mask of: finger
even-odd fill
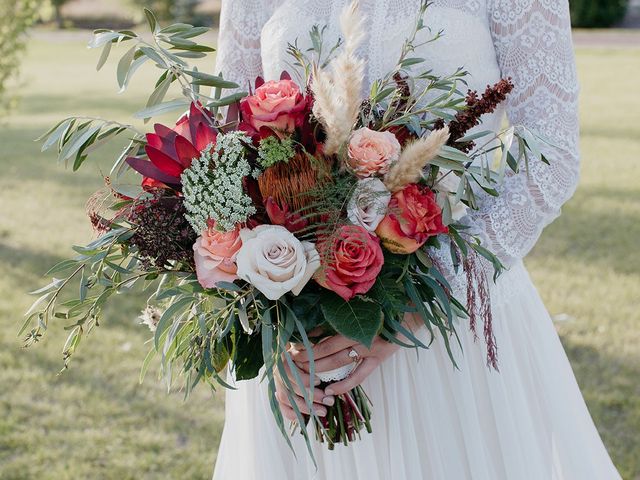
[[[334,404],[334,398],[326,395],[322,389],[315,388],[311,391],[308,384],[309,375],[306,375],[307,379],[306,385],[307,393],[312,395],[312,402],[319,405],[317,406],[325,405],[330,406]],[[286,391],[290,389],[281,378],[277,376],[276,383],[276,390],[281,393],[282,402],[289,406],[290,404]],[[304,395],[300,386],[291,373],[287,368],[287,375],[294,394],[304,399]],[[321,380],[317,379],[317,384],[319,384]],[[276,397],[280,401],[277,395]]]
[[[339,395],[347,393],[362,383],[375,369],[379,364],[376,358],[370,357],[363,360],[350,376],[343,380],[329,385],[325,390],[325,394],[330,395]]]
[[[280,404],[280,409],[283,415],[283,417],[292,422],[296,421],[297,417],[293,409],[293,408]]]
[[[309,415],[310,411],[304,398],[295,393],[289,392],[284,385],[278,385],[275,396],[281,407],[293,407],[292,402],[293,401],[301,413],[304,414]],[[317,397],[319,401],[313,404],[313,411],[319,416],[326,416],[327,412],[326,407],[321,402],[323,398],[329,398],[322,390],[317,389],[318,391]]]
[[[289,365],[289,363],[285,360],[283,363],[287,376],[294,385],[298,386],[299,384],[298,379],[297,381],[296,376]],[[300,368],[297,368],[300,379],[305,387],[309,389],[311,381],[310,375],[304,370]],[[314,385],[320,385],[320,381],[317,377],[314,381]]]
[[[323,358],[319,360],[315,361],[315,370],[318,372],[325,372],[345,366],[353,363],[357,359],[351,358],[350,353],[351,349],[345,349],[330,356]],[[353,346],[352,349],[356,349]]]
[[[328,404],[329,400],[324,401],[327,396],[323,390],[318,388],[314,388],[312,392],[308,391],[306,392],[313,395],[312,399],[313,403],[320,405],[321,404],[328,405],[332,405],[333,402],[329,403]],[[304,395],[300,389],[296,384],[292,383],[293,389],[295,394],[300,397],[304,399]]]
[[[314,360],[318,360],[358,344],[358,342],[347,338],[341,335],[337,335],[317,343],[313,348],[313,356]],[[305,350],[300,350],[295,352],[292,356],[295,362],[301,362],[305,363],[310,361],[309,351]]]

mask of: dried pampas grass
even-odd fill
[[[359,2],[355,1],[343,10],[340,19],[340,24],[344,39],[344,46],[342,51],[330,64],[327,69],[314,68],[311,86],[314,97],[313,113],[324,126],[327,138],[325,144],[325,154],[330,155],[336,154],[342,145],[347,142],[360,111],[362,89],[364,81],[364,61],[356,56],[356,51],[366,36],[364,19],[359,10]]]
[[[440,150],[447,142],[450,136],[448,126],[442,129],[433,131],[428,137],[421,138],[411,143],[405,147],[399,159],[390,169],[384,180],[385,185],[390,192],[397,192],[409,184],[418,182],[422,177],[423,170],[428,164],[432,160],[439,154]]]

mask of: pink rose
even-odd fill
[[[296,83],[283,74],[283,79],[276,81],[271,81],[261,84],[257,81],[257,88],[253,94],[241,100],[241,109],[243,121],[258,133],[263,128],[271,129],[278,134],[285,133],[292,133],[297,126],[301,126],[307,111],[307,101]]]
[[[401,151],[401,146],[395,135],[391,132],[387,131],[382,132],[374,131],[368,128],[361,128],[353,133],[348,146],[348,162],[357,175],[361,178],[369,177],[377,174],[382,175],[387,173],[391,164],[399,159]]]
[[[401,254],[409,254],[414,252],[423,245],[432,236],[448,232],[447,227],[443,224],[441,207],[437,204],[435,194],[429,188],[415,184],[409,184],[401,190],[393,194],[388,208],[389,212],[378,226],[376,233],[380,238],[385,248],[394,253]]]
[[[351,300],[355,295],[367,293],[374,284],[384,262],[383,253],[378,239],[362,227],[354,225],[344,225],[333,236],[318,245],[321,261],[321,268],[314,277],[319,284],[326,288],[335,292],[346,301]]]
[[[219,232],[212,224],[196,241],[193,248],[196,268],[196,272],[199,283],[205,288],[214,288],[219,281],[232,282],[238,278],[237,274],[236,257],[242,243],[239,232],[239,228],[229,232]]]

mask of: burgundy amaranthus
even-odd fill
[[[462,143],[457,142],[471,129],[480,124],[481,115],[493,113],[498,105],[505,101],[506,97],[515,88],[510,78],[501,80],[493,86],[488,86],[482,96],[478,97],[477,91],[468,91],[466,99],[467,108],[457,113],[454,120],[449,123],[450,138],[447,144],[467,153],[475,147],[475,143],[473,141]],[[444,121],[439,118],[434,127],[436,130],[444,127]]]
[[[165,196],[161,193],[157,193],[154,197],[141,201],[131,209],[130,222],[137,227],[135,233],[131,239],[131,243],[137,247],[141,258],[143,268],[148,270],[165,268],[171,261],[184,262],[193,265],[193,246],[197,237],[185,217],[186,211],[181,198]]]

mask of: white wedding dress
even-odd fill
[[[487,245],[510,267],[491,289],[500,372],[486,367],[486,346],[461,324],[462,351],[457,352],[460,369],[455,371],[441,341],[420,352],[401,349],[368,378],[364,385],[373,402],[373,434],[364,434],[362,439],[329,452],[324,445],[314,445],[318,468],[314,467],[299,433],[292,438],[298,455],[294,456],[275,425],[266,395],[266,385],[256,380],[237,383],[237,389],[226,393],[226,420],[214,475],[214,480],[466,480],[607,480],[620,478],[594,426],[552,322],[521,261],[535,243],[544,227],[558,215],[562,204],[571,196],[579,179],[577,85],[567,0],[436,0],[427,11],[426,22],[434,32],[444,29],[444,37],[417,52],[439,74],[451,73],[461,65],[471,73],[470,87],[480,91],[504,77],[511,77],[516,87],[504,108],[484,120],[483,129],[499,130],[505,112],[510,123],[522,124],[552,140],[555,147],[545,149],[551,166],[531,162],[529,171],[507,177],[500,198],[484,198],[472,219]],[[286,44],[296,40],[303,47],[309,44],[308,31],[315,24],[328,26],[327,37],[334,41],[339,36],[337,17],[349,0],[223,0],[217,70],[244,86],[260,75],[277,80],[282,70],[292,70]],[[371,33],[361,51],[367,60],[367,79],[378,78],[393,67],[418,11],[420,0],[360,0]],[[466,298],[463,277],[453,280],[459,298]]]

